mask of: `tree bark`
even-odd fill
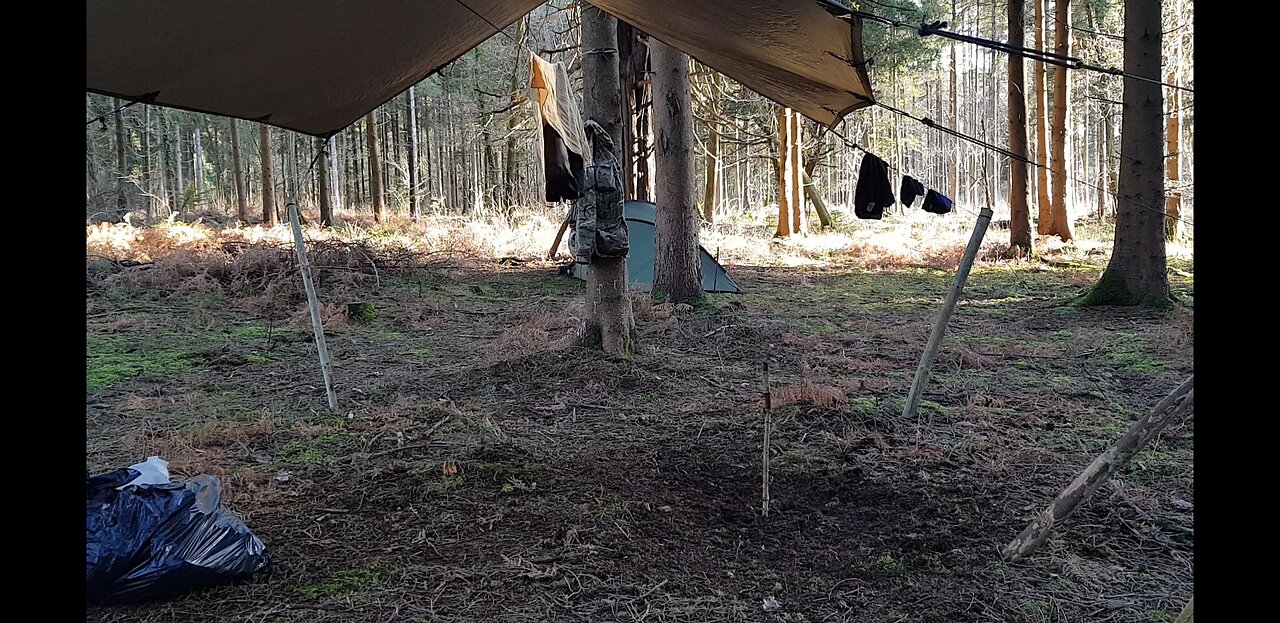
[[[1028,172],[1026,163],[1010,158],[1009,163],[1011,180],[1010,185],[1010,246],[1016,248],[1023,254],[1033,253],[1033,240],[1028,199]],[[1023,59],[1017,55],[1010,55],[1008,59],[1008,111],[1010,151],[1024,158],[1027,154],[1026,107]],[[1019,47],[1024,45],[1024,0],[1008,0],[1008,13],[1009,45]]]
[[[718,195],[721,171],[719,164],[720,137],[714,120],[708,123],[709,128],[706,152],[705,183],[703,209],[703,219],[708,223],[713,223],[716,209],[719,199]]]
[[[790,214],[792,201],[790,197],[791,185],[787,176],[791,159],[790,149],[791,143],[789,136],[790,131],[789,112],[787,108],[779,106],[777,110],[778,140],[778,219],[775,237],[789,237],[792,233],[791,225],[792,221]]]
[[[328,160],[330,170],[331,204],[331,215],[334,210],[340,209],[342,204],[341,199],[342,196],[339,189],[342,187],[342,179],[339,174],[339,170],[338,161],[340,157],[336,135],[329,137],[327,144],[328,149],[324,157]]]
[[[1180,118],[1180,94],[1178,89],[1170,89],[1166,130],[1167,151],[1164,157],[1166,178],[1173,187],[1167,193],[1165,204],[1165,236],[1168,241],[1177,241],[1181,234],[1181,190],[1177,187],[1180,181],[1179,152]],[[1177,84],[1176,61],[1171,66],[1167,81],[1171,84]]]
[[[244,184],[241,150],[237,119],[229,119],[232,151],[233,180],[237,206],[237,215],[240,222],[247,224],[249,221],[246,194]]]
[[[804,199],[802,188],[803,165],[802,140],[800,125],[800,115],[792,109],[788,109],[790,128],[787,136],[791,140],[788,179],[791,185],[789,192],[791,203],[792,234],[807,234],[808,228],[808,212]]]
[[[688,55],[655,39],[651,44],[653,69],[654,119],[656,145],[656,198],[657,210],[655,263],[653,293],[665,295],[669,301],[678,303],[699,299],[702,294],[702,280],[698,236],[699,229],[695,192],[693,153],[693,119]]]
[[[581,9],[581,42],[583,53],[583,114],[600,124],[613,140],[615,155],[622,146],[621,89],[617,49],[617,19],[593,6],[584,4]],[[588,268],[586,300],[587,310],[586,340],[593,343],[597,334],[603,350],[611,354],[629,354],[634,347],[635,326],[627,282],[626,258],[595,258]]]
[[[142,164],[141,179],[146,218],[151,220],[155,215],[154,194],[151,182],[151,170],[152,166],[151,155],[152,150],[151,127],[151,106],[144,106],[144,118],[142,130],[143,141],[142,150],[143,163]]]
[[[268,227],[274,227],[277,223],[277,217],[275,209],[274,182],[272,159],[271,127],[265,124],[260,124],[260,155],[262,175],[262,194],[263,226]]]
[[[375,222],[381,222],[385,204],[383,189],[382,165],[378,133],[378,112],[376,108],[367,114],[365,130],[370,170],[369,174],[371,198]]]
[[[1192,410],[1194,377],[1189,377],[1175,390],[1158,403],[1153,410],[1137,422],[1118,440],[1100,455],[1011,542],[1002,551],[1003,558],[1011,562],[1019,560],[1032,553],[1047,537],[1056,524],[1068,518],[1077,507],[1086,501],[1101,484],[1108,481],[1169,424],[1182,419]],[[1159,0],[1146,0],[1156,4],[1156,31],[1159,32]]]
[[[201,118],[197,117],[197,124],[193,131],[193,176],[195,180],[197,191],[195,200],[198,204],[205,199],[204,177],[204,155],[201,138],[200,125]]]
[[[819,218],[820,225],[823,227],[833,227],[833,223],[826,204],[824,200],[817,190],[808,172],[810,166],[806,162],[806,170],[802,171],[805,194],[812,203]]]
[[[1086,305],[1165,305],[1169,303],[1170,293],[1167,274],[1163,204],[1164,192],[1163,87],[1152,82],[1124,78],[1124,89],[1116,227],[1111,258],[1101,277],[1082,302]],[[1124,50],[1124,73],[1156,81],[1161,78],[1161,0],[1131,0],[1125,3]]]
[[[1063,241],[1073,240],[1073,225],[1071,221],[1067,203],[1066,172],[1067,168],[1066,151],[1067,130],[1066,125],[1069,102],[1069,77],[1066,67],[1054,66],[1054,105],[1052,113],[1052,133],[1051,160],[1052,196],[1050,222],[1047,234],[1059,236]],[[1055,53],[1065,56],[1070,54],[1070,0],[1055,0]]]
[[[329,178],[331,169],[330,164],[330,153],[326,146],[326,141],[322,139],[317,139],[316,148],[320,150],[318,166],[319,201],[321,226],[326,227],[332,226],[333,220],[333,195],[331,191],[331,183]]]
[[[121,108],[122,104],[118,98],[114,98],[111,103],[115,110],[113,115],[114,119],[116,162],[116,205],[118,213],[117,218],[122,218],[129,211],[125,183],[128,176],[126,154],[126,136]]]
[[[408,183],[409,213],[411,220],[416,221],[419,217],[419,165],[418,156],[419,144],[417,120],[417,111],[414,87],[411,85],[407,91],[407,96],[409,107],[409,116],[408,120],[410,141],[408,151]]]
[[[185,211],[186,205],[186,186],[183,175],[183,151],[182,147],[181,116],[174,123],[174,133],[175,147],[174,151],[175,189],[175,205],[177,210],[180,214]]]

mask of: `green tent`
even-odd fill
[[[656,248],[656,204],[628,199],[624,204],[624,217],[627,223],[629,242],[629,252],[626,258],[629,284],[647,289],[652,287]],[[740,293],[741,289],[708,251],[699,246],[704,291],[716,293]],[[586,280],[587,265],[575,264],[572,272],[576,278]]]

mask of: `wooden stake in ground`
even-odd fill
[[[770,453],[772,420],[771,413],[771,393],[768,362],[764,363],[764,426],[762,460],[762,517],[767,518],[771,501],[769,489],[770,479]]]
[[[331,381],[331,366],[314,286],[300,222],[299,211],[296,202],[291,201],[286,205],[293,232],[297,257],[307,297],[314,335],[318,351],[328,404],[331,410],[337,410],[337,400]]]
[[[1010,543],[1002,551],[1003,558],[1011,562],[1019,560],[1030,554],[1045,540],[1056,523],[1065,519],[1101,485],[1118,472],[1161,431],[1173,422],[1182,419],[1193,408],[1193,388],[1194,376],[1187,379],[1175,390],[1158,403],[1153,410],[1133,425],[1127,433],[1100,455]]]
[[[982,208],[950,289],[938,316],[913,381],[903,412],[903,418],[909,418],[915,415],[925,387],[928,381],[932,366],[941,344],[948,322],[966,282],[980,246],[993,214],[992,209]]]

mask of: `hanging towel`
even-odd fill
[[[544,174],[547,201],[575,200],[583,196],[585,184],[585,168],[591,161],[590,151],[575,98],[570,90],[570,83],[563,63],[551,63],[531,54],[530,67],[530,97],[534,104],[533,108],[536,121],[541,130],[538,134],[541,146],[539,153]]]
[[[925,194],[925,188],[921,182],[910,176],[903,175],[900,192],[900,200],[904,207],[910,208],[916,198]]]
[[[866,153],[861,162],[855,189],[854,205],[856,217],[864,219],[881,219],[885,208],[890,207],[895,203],[891,184],[889,180],[887,164],[883,160],[871,153]]]
[[[933,190],[929,189],[926,195],[923,207],[925,211],[936,214],[948,214],[952,209],[952,200],[944,195]]]

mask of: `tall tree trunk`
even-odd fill
[[[703,206],[703,217],[706,222],[710,223],[714,222],[714,216],[719,199],[719,194],[721,171],[719,160],[720,146],[720,138],[716,121],[710,121],[708,125],[709,129],[707,145],[704,199]]]
[[[260,154],[262,177],[263,226],[268,227],[273,227],[278,223],[275,209],[274,180],[272,160],[272,151],[271,128],[265,124],[260,124]]]
[[[958,78],[958,65],[957,44],[952,43],[950,47],[950,127],[959,131],[958,96],[957,86]],[[961,163],[960,159],[961,147],[959,139],[952,137],[951,142],[952,159],[951,164],[951,181],[950,195],[956,201],[962,201],[960,194],[960,169]],[[955,23],[956,15],[955,2],[953,2],[952,23]]]
[[[420,212],[419,203],[419,165],[418,158],[419,142],[417,120],[417,111],[414,87],[411,85],[407,92],[409,107],[409,131],[410,141],[408,151],[408,190],[410,219],[416,221],[419,217]]]
[[[151,154],[152,148],[151,133],[151,107],[144,105],[144,117],[142,131],[142,155],[143,159],[141,175],[142,190],[146,219],[152,219],[155,215],[154,195],[151,183]]]
[[[114,115],[116,163],[116,205],[118,213],[117,217],[122,218],[129,210],[125,182],[128,176],[126,154],[126,135],[124,126],[121,101],[116,97],[111,103],[115,110]]]
[[[243,173],[238,126],[238,120],[229,118],[232,153],[233,180],[237,205],[237,214],[240,221],[247,224],[249,220]]]
[[[1066,175],[1068,165],[1066,156],[1067,129],[1066,124],[1069,102],[1069,79],[1066,67],[1056,66],[1054,70],[1054,105],[1052,113],[1052,142],[1051,167],[1052,189],[1051,215],[1048,235],[1057,235],[1064,241],[1073,240],[1073,226],[1068,209]],[[1055,0],[1055,53],[1065,56],[1070,54],[1070,0]]]
[[[792,233],[792,221],[791,214],[793,201],[790,195],[791,184],[787,174],[792,160],[790,152],[792,142],[789,135],[791,127],[789,109],[779,106],[777,110],[778,132],[778,222],[774,237],[789,237]]]
[[[593,6],[584,4],[581,8],[581,48],[592,53],[583,55],[583,114],[600,124],[613,140],[615,155],[622,146],[621,89],[617,50],[617,19]],[[608,353],[625,354],[632,350],[635,338],[635,326],[627,282],[626,257],[607,259],[594,259],[589,266],[586,291],[587,315],[587,334],[590,341],[598,332],[603,350]]]
[[[181,115],[174,123],[175,153],[174,163],[175,165],[176,184],[175,203],[177,210],[181,213],[185,212],[186,207],[186,197],[187,187],[185,183],[183,175],[184,156],[182,144]]]
[[[193,131],[193,175],[196,185],[196,199],[197,205],[203,202],[205,198],[204,177],[205,168],[203,147],[201,138],[200,125],[201,119],[197,117],[197,124]]]
[[[518,195],[516,143],[516,131],[520,117],[513,111],[508,111],[504,155],[503,190],[502,197],[504,213],[510,219],[518,203]],[[523,74],[522,71],[528,64],[527,52],[517,48],[513,62],[509,88],[510,96],[514,101],[520,88],[520,79]],[[527,37],[529,16],[525,16],[518,22],[516,39],[523,43]]]
[[[1141,305],[1167,305],[1170,294],[1167,276],[1163,206],[1164,202],[1163,131],[1163,86],[1153,83],[1125,77],[1121,137],[1121,159],[1119,176],[1116,229],[1111,258],[1102,276],[1085,299],[1084,304]],[[1161,78],[1161,0],[1127,0],[1124,10],[1124,73],[1156,81]]]
[[[331,206],[331,213],[341,207],[341,195],[338,189],[342,187],[338,164],[339,156],[336,135],[328,137],[327,145],[327,149],[324,157],[330,168]]]
[[[1166,132],[1167,152],[1164,157],[1166,178],[1172,186],[1167,195],[1165,203],[1165,236],[1168,241],[1177,241],[1181,234],[1181,190],[1178,186],[1180,179],[1180,149],[1179,144],[1180,126],[1180,94],[1178,89],[1171,89],[1168,106]],[[1175,46],[1175,60],[1171,63],[1167,81],[1171,84],[1178,84],[1176,71],[1178,46]]]
[[[326,141],[322,139],[317,139],[316,148],[320,150],[318,166],[318,188],[321,226],[326,227],[332,226],[333,220],[333,196],[329,177],[331,171],[329,151],[326,147]]]
[[[695,192],[693,152],[693,119],[688,55],[655,39],[651,44],[653,69],[654,117],[656,145],[656,196],[657,202],[656,245],[653,293],[667,295],[668,300],[679,303],[699,299],[702,294],[702,280],[698,236],[699,229]]]
[[[808,212],[803,193],[803,160],[802,137],[800,125],[800,114],[788,108],[790,128],[788,136],[792,143],[789,152],[790,156],[788,176],[788,180],[791,185],[789,192],[791,201],[792,234],[807,234],[808,228]]]
[[[378,112],[376,108],[367,114],[365,131],[368,151],[370,190],[375,222],[381,222],[385,203],[383,188],[382,165],[378,135]]]
[[[1013,159],[1008,159],[1011,177],[1009,202],[1010,206],[1010,246],[1018,248],[1024,255],[1033,252],[1033,240],[1028,202],[1028,172],[1026,163]],[[1026,158],[1027,150],[1025,80],[1022,56],[1010,55],[1008,59],[1008,114],[1010,151]],[[1011,46],[1019,47],[1024,45],[1024,0],[1008,0],[1008,41]]]
[[[287,147],[288,169],[288,178],[287,182],[288,190],[286,201],[300,201],[299,177],[298,173],[299,169],[299,165],[297,159],[296,142],[296,137],[292,131],[286,131],[284,135]]]
[[[1046,123],[1047,125],[1047,109],[1046,72],[1044,62],[1034,61],[1035,81],[1034,87],[1036,100],[1035,111],[1036,153],[1036,161],[1046,165],[1048,157]],[[1050,184],[1048,170],[1044,167],[1037,167],[1037,234],[1048,235],[1051,216]],[[1045,0],[1034,0],[1035,6],[1034,14],[1036,45],[1037,49],[1044,51],[1048,49],[1045,37],[1046,29]]]

